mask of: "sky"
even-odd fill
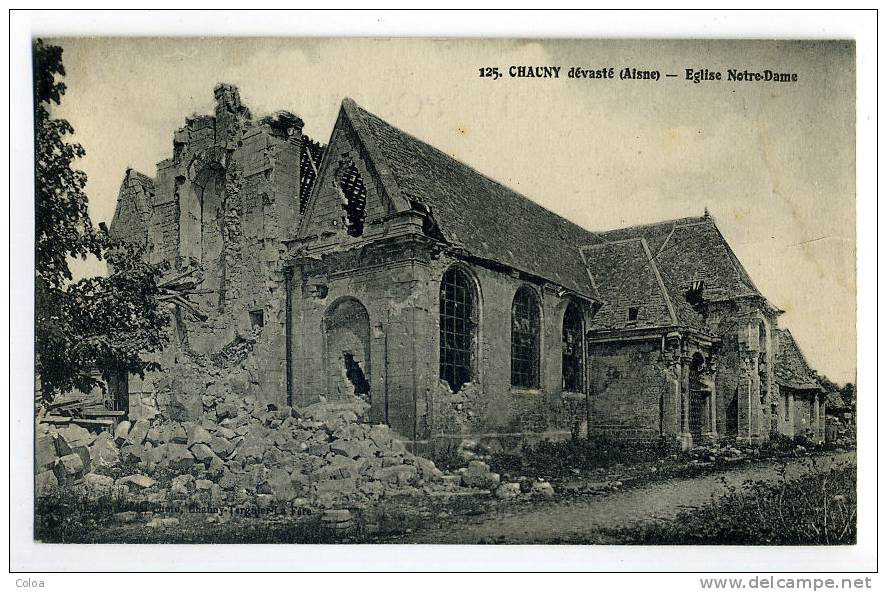
[[[156,163],[171,155],[173,133],[189,115],[212,113],[214,84],[234,83],[255,117],[286,109],[305,120],[305,134],[326,144],[342,99],[349,96],[364,108],[591,231],[710,213],[760,290],[783,313],[779,323],[792,331],[812,366],[839,383],[856,379],[855,60],[853,42],[553,40],[462,40],[147,38],[67,38],[50,40],[62,47],[68,91],[54,115],[68,119],[87,153],[78,166],[87,173],[92,221],[111,222],[121,179],[129,166],[153,177]],[[711,81],[697,84],[684,79],[686,68],[720,71],[725,79],[728,68],[797,73],[797,83]],[[561,66],[558,79],[512,78],[507,74],[510,66]],[[616,80],[567,78],[569,68],[615,68]],[[618,79],[624,67],[660,71],[660,81]],[[99,264],[91,260],[74,266],[82,276],[102,272]],[[499,80],[478,76],[481,67],[499,67]]]

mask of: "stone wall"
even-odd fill
[[[660,336],[655,336],[651,339],[639,341],[601,343],[593,345],[589,352],[590,358],[590,434],[624,439],[653,440],[668,435],[676,438],[679,431],[677,406],[680,390],[679,373],[670,371],[669,359],[662,350]]]
[[[824,442],[825,436],[826,415],[822,396],[809,391],[799,391],[781,386],[780,391],[783,397],[788,395],[789,401],[790,418],[788,424],[788,435],[795,437],[808,437],[817,442]]]
[[[145,248],[148,244],[148,230],[152,214],[152,206],[155,196],[155,192],[153,179],[132,169],[127,169],[118,194],[116,209],[111,222],[110,230],[113,237],[133,242]]]
[[[340,325],[335,319],[343,303],[360,303],[349,307],[366,311],[366,315],[351,315],[357,325],[368,324],[368,347],[356,342],[350,353],[363,358],[361,367],[370,384],[371,414],[377,420],[389,422],[403,437],[418,442],[441,441],[443,445],[471,436],[479,439],[500,440],[511,445],[528,437],[568,438],[571,433],[584,434],[586,421],[585,394],[561,392],[561,324],[568,299],[551,289],[534,286],[542,306],[540,389],[512,389],[510,373],[511,304],[517,289],[530,283],[525,279],[440,253],[438,245],[420,235],[406,233],[400,238],[327,253],[312,261],[303,261],[298,269],[293,327],[294,400],[301,405],[325,395],[351,394],[353,385],[342,379],[343,362],[331,324]],[[440,378],[439,305],[441,278],[450,265],[460,265],[477,283],[479,322],[472,380],[455,393]],[[356,327],[352,334],[364,333]]]
[[[442,440],[457,440],[466,434],[491,444],[495,442],[505,448],[511,448],[520,441],[542,438],[560,439],[587,433],[586,393],[564,393],[562,370],[562,326],[564,314],[571,296],[559,293],[555,287],[507,270],[492,268],[484,264],[444,255],[434,260],[424,281],[424,292],[428,297],[426,306],[430,313],[422,339],[428,348],[420,358],[419,372],[425,385],[426,408],[431,418],[427,437]],[[479,306],[476,360],[473,383],[454,394],[447,383],[440,380],[440,286],[443,275],[452,265],[458,265],[474,282]],[[516,292],[525,286],[535,293],[541,309],[540,325],[539,388],[518,388],[511,385],[511,352],[512,306]],[[581,299],[573,299],[584,309]]]
[[[746,442],[760,442],[768,438],[772,430],[779,428],[773,425],[772,407],[780,403],[772,371],[775,365],[775,353],[778,347],[775,314],[763,307],[757,299],[712,303],[709,308],[708,324],[720,339],[718,371],[716,378],[718,431],[722,436],[735,437]],[[760,336],[763,327],[763,340]]]

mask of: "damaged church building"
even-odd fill
[[[215,114],[191,116],[174,135],[171,157],[159,163],[153,177],[129,169],[125,174],[111,227],[112,234],[142,244],[150,261],[162,267],[165,279],[193,278],[194,288],[167,299],[173,315],[170,344],[157,358],[164,370],[128,381],[129,414],[151,413],[195,420],[203,411],[209,383],[179,370],[199,359],[216,361],[205,371],[220,375],[232,355],[239,371],[232,387],[265,404],[303,406],[319,400],[358,396],[370,403],[369,421],[388,424],[417,450],[454,445],[466,437],[510,450],[526,441],[600,435],[621,439],[668,440],[686,448],[727,438],[756,444],[776,433],[822,435],[822,390],[791,336],[776,326],[780,311],[760,293],[706,210],[703,216],[603,232],[589,232],[344,99],[327,145],[305,136],[301,118],[288,112],[254,118],[233,85],[215,87]]]

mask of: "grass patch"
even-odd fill
[[[727,493],[700,508],[682,512],[672,521],[608,532],[620,542],[631,544],[776,545],[844,545],[855,544],[857,535],[856,464],[849,464],[835,467],[826,472],[816,472],[815,460],[810,459],[810,473],[794,480],[786,480],[783,467],[781,478],[775,482],[747,482],[740,488],[727,486]]]
[[[602,436],[594,436],[589,439],[577,438],[561,441],[543,441],[536,444],[524,446],[520,454],[506,453],[493,453],[489,461],[492,470],[500,473],[555,477],[569,476],[577,471],[585,471],[622,465],[632,465],[650,461],[659,458],[665,458],[678,452],[677,443],[663,441],[647,442],[616,441]]]

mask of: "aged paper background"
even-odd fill
[[[604,87],[585,82],[500,81],[493,86],[472,77],[486,61],[508,66],[513,58],[497,52],[534,44],[502,42],[491,56],[466,51],[432,61],[424,54],[367,55],[346,48],[357,41],[311,41],[341,48],[333,68],[321,56],[278,59],[268,50],[248,60],[214,40],[164,63],[132,50],[100,53],[100,63],[76,71],[75,60],[110,44],[146,49],[147,41],[68,39],[67,35],[451,35],[647,37],[858,38],[859,72],[827,70],[859,87],[859,150],[859,314],[875,319],[875,15],[862,13],[735,12],[728,15],[702,12],[514,14],[354,14],[206,13],[193,15],[130,13],[13,15],[11,48],[22,60],[12,60],[12,136],[19,149],[10,154],[12,194],[25,196],[34,169],[27,156],[31,133],[28,49],[33,34],[65,45],[69,84],[85,76],[97,90],[70,88],[63,115],[71,119],[89,153],[82,166],[89,172],[93,219],[108,221],[123,170],[128,164],[152,173],[154,163],[169,152],[171,134],[188,112],[210,112],[212,84],[221,80],[238,84],[253,111],[289,109],[306,118],[306,131],[324,142],[341,96],[351,96],[383,117],[593,230],[700,212],[706,204],[764,293],[788,311],[784,319],[804,344],[812,363],[837,380],[853,371],[854,242],[853,91],[822,76],[810,62],[816,84],[804,85],[804,99],[779,87],[745,88],[746,101],[732,114],[747,128],[727,145],[723,138],[680,159],[678,150],[668,166],[654,166],[665,151],[649,149],[668,127],[692,127],[712,95],[726,99],[717,89],[691,87]],[[874,565],[875,521],[861,521],[859,548],[829,549],[699,549],[626,549],[456,548],[354,548],[322,554],[305,547],[297,554],[284,547],[162,547],[75,549],[53,554],[31,540],[31,460],[18,452],[11,459],[11,493],[14,506],[11,563],[12,569],[230,569],[235,564],[253,569],[342,569],[345,562],[366,569],[780,570],[793,569],[871,569]],[[24,198],[11,200],[12,283],[25,287],[33,277],[33,261],[28,254],[33,204]],[[875,418],[870,400],[861,399],[860,429],[860,488],[860,512],[872,517],[875,510]],[[742,143],[749,126],[769,131],[771,167],[767,187],[779,176],[780,200],[762,198],[763,174],[745,167],[746,190],[724,191],[733,169],[757,156],[757,164],[765,163],[760,142]],[[860,386],[875,391],[875,322],[860,324]],[[24,453],[34,438],[25,419],[32,411],[28,393],[11,401],[11,440]],[[574,65],[631,65],[625,42],[588,42],[602,58],[586,58]],[[12,295],[20,315],[11,319],[13,338],[28,342],[32,311],[26,288]],[[33,378],[33,359],[20,347],[12,358],[12,392],[26,391]],[[418,106],[408,110],[394,100],[425,85],[420,97],[446,107],[421,120]],[[688,63],[674,66],[718,68],[728,56],[709,48],[701,54],[687,50]],[[782,98],[778,113],[793,121],[791,150],[774,128],[784,129],[785,121],[767,110],[772,94]],[[791,254],[790,245],[829,236],[797,247],[822,252],[792,257],[807,273],[775,262]],[[647,46],[639,55],[648,67],[682,59]],[[828,321],[836,334],[815,339],[799,327],[798,317],[811,324]],[[637,573],[633,581],[678,590],[678,580]],[[744,203],[755,220],[745,225],[730,224],[730,210]],[[789,300],[801,295],[820,312],[798,316]],[[94,586],[95,575],[62,576],[73,589]],[[670,199],[654,205],[625,190],[632,186]],[[169,584],[206,583],[206,576],[166,574]],[[806,279],[830,274],[831,290],[811,289]],[[310,113],[311,97],[335,81],[337,87]],[[787,192],[786,178],[796,165],[814,174],[791,173],[792,187],[802,184],[805,192]],[[145,589],[160,582],[141,578],[127,582],[130,589]],[[529,102],[506,111],[502,98],[520,96]],[[833,60],[852,67],[853,57],[846,45]],[[561,177],[577,179],[564,194],[553,191]],[[807,222],[775,214],[779,202],[786,212],[797,210]],[[652,174],[685,170],[684,183]],[[93,105],[76,107],[78,92],[97,100]],[[757,226],[771,218],[785,224],[758,232]],[[558,101],[553,89],[586,99]],[[680,590],[699,582],[689,573],[681,579]],[[755,248],[778,236],[780,249]],[[719,163],[718,174],[691,160]],[[312,79],[296,74],[314,63]],[[395,81],[380,79],[379,71],[392,71]],[[653,127],[632,135],[643,119]],[[94,273],[101,268],[87,263],[80,273]],[[830,321],[849,312],[850,324]],[[421,63],[422,75],[402,64]],[[720,158],[705,159],[718,143]],[[837,92],[843,101],[819,101]],[[718,182],[706,189],[698,177]],[[669,122],[662,113],[684,113]],[[527,187],[534,182],[548,191],[537,192]],[[661,192],[668,182],[681,191]],[[243,583],[257,584],[253,576],[243,575]],[[823,120],[811,116],[832,109]],[[795,53],[803,63],[811,53]],[[755,56],[754,44],[742,55]],[[821,188],[843,186],[843,193]],[[95,77],[105,69],[104,85]],[[819,154],[813,167],[810,149]],[[249,40],[254,46],[273,42]],[[826,351],[824,361],[813,350]]]

